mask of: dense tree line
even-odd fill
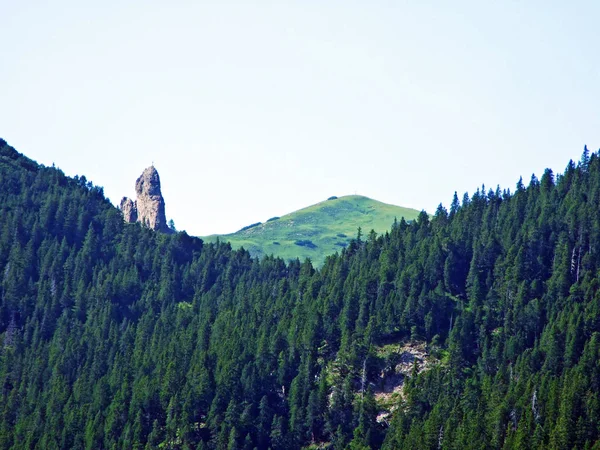
[[[560,177],[547,170],[539,180],[533,176],[527,187],[519,180],[515,192],[480,189],[460,201],[456,194],[448,210],[440,206],[433,216],[423,213],[413,223],[396,222],[384,236],[361,233],[338,255],[330,256],[318,271],[307,261],[286,262],[276,258],[252,259],[245,250],[233,251],[227,243],[207,244],[182,232],[171,235],[155,233],[137,224],[126,224],[98,187],[81,177],[69,178],[56,168],[39,166],[0,140],[0,448],[151,449],[290,449],[311,446],[360,449],[600,448],[600,157],[585,150],[579,163],[571,162]],[[375,349],[388,342],[425,341],[440,363],[410,378],[389,423],[375,420],[380,409],[369,383],[385,363]]]

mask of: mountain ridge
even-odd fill
[[[302,260],[309,257],[315,265],[320,266],[328,255],[340,250],[348,245],[351,239],[356,237],[359,226],[364,234],[373,230],[377,233],[383,233],[389,230],[395,220],[400,221],[403,217],[407,222],[416,219],[421,212],[413,209],[385,203],[360,195],[347,195],[338,197],[334,196],[322,201],[279,217],[273,217],[265,221],[251,224],[233,233],[225,234],[216,234],[200,237],[208,242],[214,242],[218,240],[230,242],[234,248],[243,248],[249,251],[252,256],[259,257],[272,254],[287,260],[298,258]]]
[[[311,262],[267,257],[259,260],[222,242],[206,243],[185,233],[159,234],[139,224],[128,225],[99,188],[82,177],[67,177],[59,169],[39,165],[0,144],[0,448],[142,449],[169,448],[177,450],[266,449],[278,450],[339,449],[427,450],[432,449],[597,449],[600,443],[598,386],[600,382],[600,154],[584,151],[580,163],[569,162],[562,175],[547,169],[539,180],[534,176],[526,187],[520,179],[514,191],[477,191],[429,216],[423,212],[412,222],[401,221],[384,234],[358,237],[316,271]]]

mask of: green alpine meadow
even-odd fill
[[[146,449],[208,450],[369,449],[401,450],[430,449],[600,449],[600,155],[585,148],[579,162],[568,161],[564,172],[555,174],[549,169],[509,188],[482,188],[453,198],[431,214],[388,206],[360,196],[339,197],[227,236],[201,239],[159,224],[150,230],[146,206],[156,199],[158,176],[152,166],[138,181],[138,200],[123,199],[130,220],[105,197],[103,189],[83,176],[68,177],[58,168],[39,165],[0,140],[0,449]]]
[[[201,238],[207,242],[214,242],[218,239],[231,244],[233,248],[243,248],[249,251],[252,256],[261,257],[267,255],[274,255],[288,261],[295,259],[302,261],[309,258],[315,266],[321,267],[326,257],[345,248],[356,235],[359,227],[363,233],[372,230],[378,233],[384,233],[390,229],[394,222],[404,218],[407,222],[416,219],[419,214],[417,210],[386,204],[360,195],[350,195],[341,197],[334,196],[324,201],[281,217],[273,217],[262,223],[255,223],[245,227],[235,233],[223,235],[214,235]]]

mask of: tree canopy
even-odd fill
[[[413,223],[395,222],[383,236],[362,230],[340,254],[329,256],[319,271],[308,260],[287,262],[273,257],[254,259],[244,250],[233,251],[228,243],[207,244],[182,232],[169,235],[152,232],[137,224],[125,224],[120,213],[86,177],[67,178],[58,168],[37,165],[0,140],[0,448],[146,449],[289,449],[313,446],[360,449],[600,448],[600,271],[600,158],[586,149],[579,163],[569,162],[564,173],[555,177],[550,169],[526,186],[521,179],[513,192],[481,188],[461,200],[455,195],[449,211],[440,206],[432,217],[423,212]],[[436,361],[423,371],[416,364],[387,420],[380,420],[381,400],[375,392],[380,374],[397,363],[380,351],[388,344],[422,342]]]

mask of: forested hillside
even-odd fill
[[[259,261],[225,244],[206,244],[183,233],[164,235],[123,221],[121,215],[85,177],[67,178],[58,169],[39,166],[0,141],[0,448],[64,449],[291,449],[312,446],[360,449],[600,448],[600,157],[585,151],[579,164],[569,163],[563,175],[555,177],[550,170],[525,186],[519,181],[514,192],[480,189],[430,216],[423,213],[411,224],[400,220],[385,235],[359,234],[339,256],[328,257],[320,271],[308,263],[267,257]],[[417,361],[392,405],[383,405],[380,380],[395,373],[400,345],[425,346],[430,359],[425,371]]]

